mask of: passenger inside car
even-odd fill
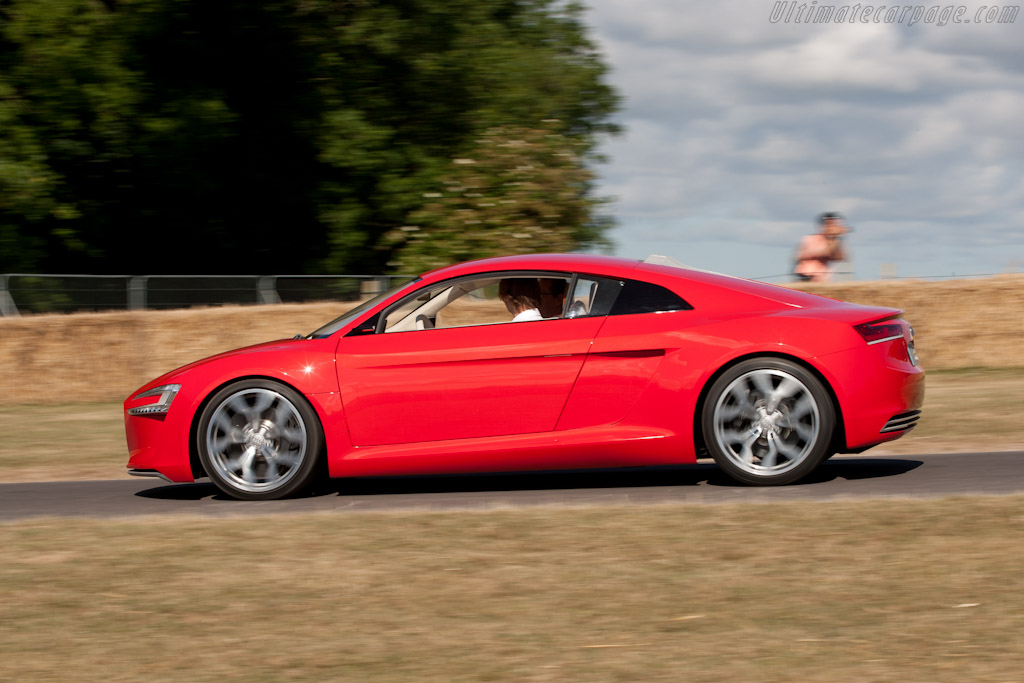
[[[500,281],[499,286],[499,297],[506,307],[509,313],[513,314],[512,322],[536,321],[544,319],[539,310],[541,297],[540,287],[536,278],[507,278]]]

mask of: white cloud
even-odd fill
[[[603,146],[612,162],[601,169],[604,193],[618,198],[613,206],[621,227],[614,236],[624,247],[641,242],[683,252],[691,242],[741,242],[776,250],[777,268],[787,268],[788,250],[820,210],[840,210],[860,227],[851,240],[855,253],[893,258],[893,245],[907,252],[899,257],[944,271],[955,271],[961,258],[998,273],[1006,259],[1024,259],[1024,138],[1019,132],[1024,113],[1023,15],[1014,24],[800,24],[768,21],[774,2],[754,3],[744,0],[711,2],[591,0],[587,18],[612,70],[611,81],[626,98],[621,120],[627,132]],[[766,266],[761,257],[727,261],[738,275],[755,275]],[[971,2],[965,16],[986,3]],[[915,245],[930,245],[915,254]]]

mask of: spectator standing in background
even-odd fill
[[[835,212],[822,213],[819,220],[820,229],[818,233],[807,235],[801,240],[797,250],[794,274],[799,281],[826,282],[832,278],[831,263],[848,259],[842,240],[845,234],[852,230],[845,223],[843,217]]]

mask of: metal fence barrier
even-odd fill
[[[135,275],[27,274],[0,274],[0,317],[18,316],[22,313],[36,313],[160,309],[236,304],[300,303],[318,301],[352,301],[368,297],[413,278],[409,275]],[[893,272],[880,279],[942,279],[990,277],[995,274],[948,275],[899,278]],[[792,281],[791,273],[753,278],[769,282]],[[837,273],[837,281],[852,280],[853,271]]]
[[[20,274],[0,274],[0,316],[8,317],[28,313],[38,313],[125,310],[168,309],[209,305],[299,303],[317,301],[351,301],[373,295],[412,278],[405,275],[140,275]]]

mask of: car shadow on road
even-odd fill
[[[726,475],[715,464],[702,462],[696,465],[563,471],[457,475],[434,475],[330,480],[322,485],[324,492],[334,492],[340,495],[364,495],[473,492],[533,490],[587,489],[647,487],[702,486],[750,488]],[[791,486],[806,486],[838,480],[862,480],[902,475],[922,465],[922,461],[897,459],[857,459],[828,460],[815,473]]]
[[[211,483],[201,481],[194,483],[172,484],[157,486],[153,488],[137,491],[134,495],[138,497],[159,500],[170,500],[193,501],[205,499],[233,500],[231,498],[223,494]]]
[[[373,477],[327,480],[301,497],[308,498],[331,496],[360,496],[527,491],[709,486],[716,487],[749,488],[727,476],[715,464],[703,462],[696,465],[563,471],[381,477]],[[791,486],[804,487],[824,484],[838,480],[866,480],[903,475],[922,465],[920,460],[873,458],[858,457],[830,459],[810,476]],[[138,492],[139,497],[169,500],[232,500],[209,482],[158,487]]]
[[[856,457],[857,458],[836,458],[827,461],[808,477],[796,485],[822,483],[839,479],[850,481],[903,475],[923,465],[923,461],[918,460]]]

